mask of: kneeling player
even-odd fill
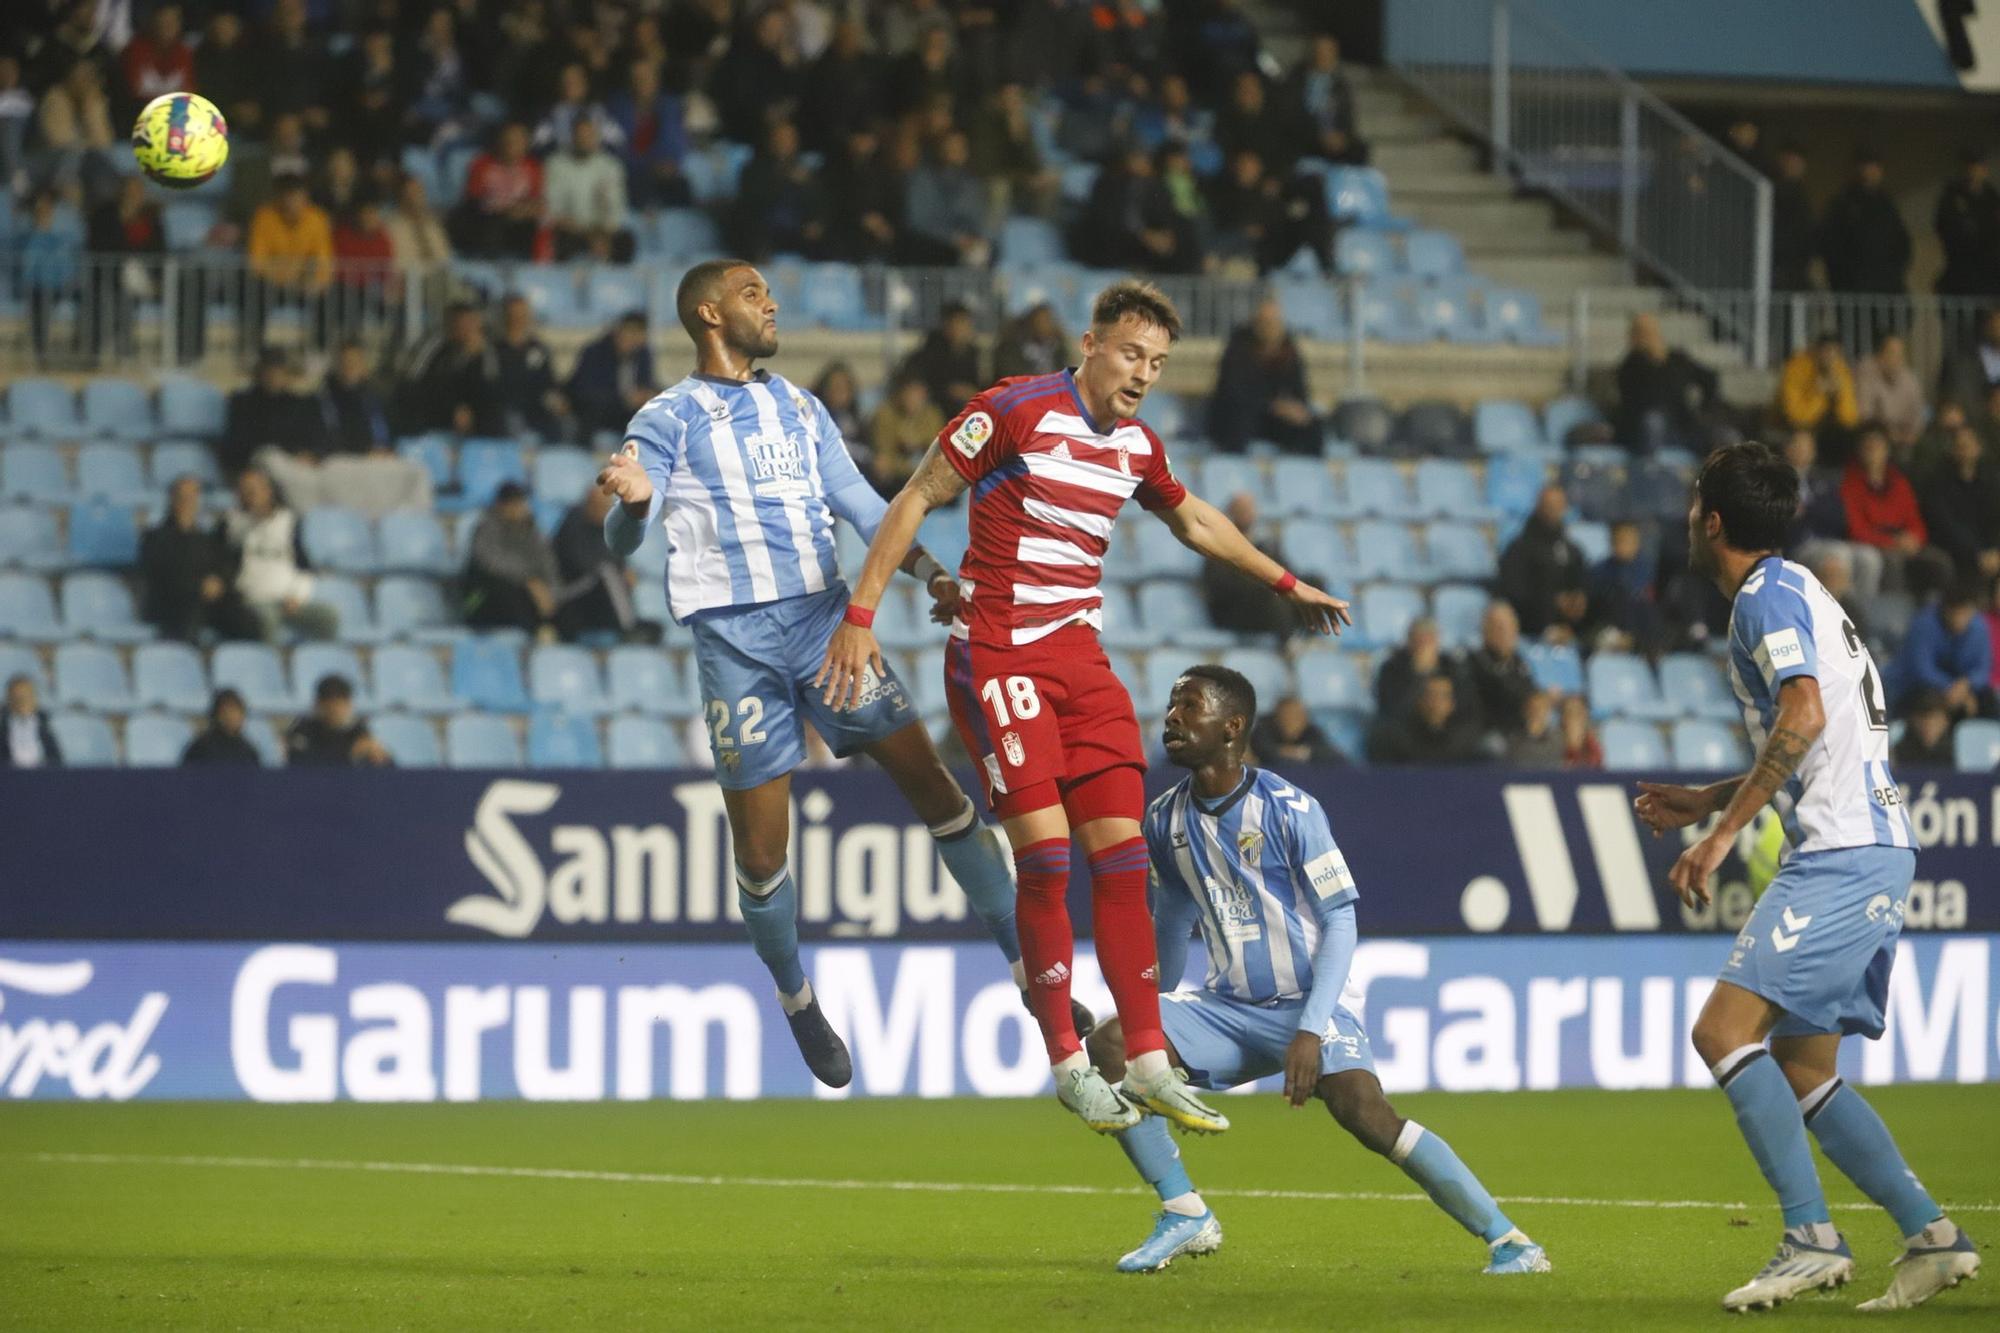
[[[1488,1274],[1544,1272],[1551,1266],[1542,1248],[1517,1229],[1444,1140],[1394,1111],[1376,1078],[1368,1038],[1344,992],[1356,943],[1354,884],[1319,802],[1271,773],[1244,766],[1243,755],[1256,710],[1254,688],[1235,670],[1207,665],[1192,667],[1175,683],[1165,724],[1166,754],[1191,775],[1150,805],[1143,826],[1157,885],[1154,902],[1161,984],[1174,985],[1182,975],[1190,930],[1198,924],[1210,958],[1203,989],[1164,993],[1161,1009],[1170,1060],[1195,1086],[1220,1090],[1283,1071],[1286,1095],[1295,1107],[1316,1096],[1359,1143],[1397,1163],[1452,1218],[1489,1245]],[[1117,1263],[1122,1272],[1157,1272],[1178,1255],[1212,1253],[1222,1242],[1220,1225],[1192,1186],[1163,1120],[1151,1115],[1117,1136],[1131,1161],[1163,1201],[1153,1234]],[[1118,1079],[1124,1062],[1121,1026],[1111,1021],[1088,1041],[1092,1058],[1108,1079]]]

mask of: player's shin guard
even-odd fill
[[[1116,1137],[1121,1147],[1143,1179],[1152,1186],[1163,1203],[1193,1194],[1194,1188],[1163,1118],[1149,1114],[1135,1126],[1118,1133]]]
[[[1096,948],[1099,965],[1116,1004],[1123,1028],[1128,1061],[1142,1054],[1165,1050],[1165,1040],[1161,1022],[1156,944],[1145,891],[1150,859],[1143,839],[1134,838],[1095,853],[1090,859]]]
[[[736,869],[739,906],[755,952],[767,966],[782,996],[795,996],[805,988],[805,978],[800,961],[797,922],[797,890],[788,869],[782,869],[774,876],[762,882],[750,880],[740,865]]]
[[[967,901],[1011,964],[1022,957],[1016,929],[1015,885],[999,833],[981,822],[970,799],[960,815],[930,828],[942,860],[966,895]]]
[[[1513,1225],[1475,1175],[1469,1170],[1446,1141],[1412,1120],[1407,1122],[1388,1156],[1444,1211],[1467,1230],[1489,1244],[1513,1231]]]
[[[1074,941],[1066,900],[1070,863],[1070,846],[1067,840],[1049,839],[1018,849],[1015,854],[1017,877],[1017,925],[1021,952],[1029,982],[1029,1005],[1042,1032],[1051,1064],[1082,1055],[1070,1006]]]
[[[1817,1139],[1824,1155],[1873,1201],[1891,1214],[1903,1237],[1914,1237],[1945,1213],[1908,1168],[1887,1126],[1863,1096],[1836,1077],[1798,1101],[1805,1124]]]
[[[1712,1067],[1712,1074],[1732,1104],[1740,1130],[1769,1185],[1778,1196],[1786,1229],[1830,1222],[1830,1213],[1814,1166],[1801,1113],[1783,1073],[1762,1045],[1746,1045],[1731,1052]]]

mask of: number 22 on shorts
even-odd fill
[[[763,701],[753,696],[740,700],[735,711],[741,719],[736,740],[732,740],[727,733],[732,715],[728,702],[721,700],[712,700],[708,707],[709,728],[717,751],[733,748],[738,745],[749,746],[760,743],[767,738],[767,732],[761,726],[765,712]]]

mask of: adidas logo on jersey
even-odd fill
[[[1056,987],[1067,983],[1070,977],[1070,968],[1065,964],[1059,961],[1035,977],[1036,984],[1048,987]]]
[[[1052,457],[1068,461],[1072,459],[1072,454],[1067,441],[1059,441],[1050,452]]]

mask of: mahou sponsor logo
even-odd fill
[[[143,1090],[161,1070],[160,1058],[146,1049],[170,1001],[160,992],[145,993],[126,1022],[108,1020],[85,1027],[70,1019],[36,1016],[31,1002],[16,1000],[10,1010],[10,993],[42,999],[78,996],[89,986],[95,971],[88,960],[48,964],[0,959],[0,1091],[12,1099],[32,1097],[45,1081],[66,1085],[77,1098],[126,1100]]]

